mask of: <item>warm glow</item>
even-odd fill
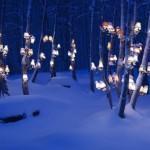
[[[99,60],[98,70],[99,68],[99,70],[103,70],[104,67],[103,64],[102,60]]]
[[[107,90],[106,85],[103,81],[98,81],[100,82],[96,81],[95,84],[97,89],[99,90],[106,91]]]
[[[23,82],[27,82],[28,80],[28,75],[27,74],[23,74]]]
[[[94,62],[91,62],[91,70],[96,70],[96,66],[95,66]]]

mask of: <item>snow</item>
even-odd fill
[[[110,109],[104,92],[97,91],[94,93],[90,92],[89,87],[89,76],[86,71],[79,71],[78,76],[79,78],[77,82],[73,81],[69,72],[58,73],[57,77],[51,80],[48,78],[50,77],[49,73],[40,73],[38,76],[37,83],[30,83],[30,96],[23,96],[21,89],[21,81],[20,76],[11,76],[8,81],[11,97],[5,97],[0,100],[0,117],[4,117],[6,116],[27,113],[27,118],[14,123],[0,124],[0,150],[121,150],[134,150],[132,149],[141,150],[149,150],[150,142],[150,104],[149,100],[150,96],[140,97],[137,106],[136,111],[133,111],[129,105],[126,106],[126,119],[120,119],[117,115],[117,108],[118,100],[113,92],[115,98],[114,101],[115,106],[113,110]],[[36,117],[32,117],[32,112],[36,110],[40,110],[40,115]]]

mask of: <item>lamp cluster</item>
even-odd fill
[[[27,72],[28,67],[30,67],[30,58],[33,54],[33,50],[34,49],[30,48],[30,45],[35,43],[35,37],[27,32],[25,32],[24,35],[25,43],[25,47],[23,48],[21,48],[20,53],[23,57],[22,60],[23,69],[23,73],[22,78],[24,83],[28,81],[28,77]],[[31,61],[31,64],[33,64],[33,61]]]
[[[72,39],[70,49],[68,52],[68,56],[70,57],[70,63],[69,70],[74,70],[74,67],[75,59],[77,51],[75,41],[76,40]]]
[[[127,60],[127,64],[131,70],[132,70],[137,63],[139,59],[139,55],[140,55],[143,49],[143,47],[142,43],[131,43],[131,44],[129,47],[130,50],[129,53]],[[119,27],[117,25],[116,29],[111,22],[108,22],[104,21],[100,27],[101,32],[105,32],[112,36],[117,35],[117,37],[121,40],[125,40],[124,35],[124,31]],[[120,65],[124,65],[125,63],[125,58],[121,59],[118,60],[117,55],[116,55],[111,52],[112,50],[112,43],[110,42],[107,43],[108,55],[108,65],[111,66],[115,66],[117,61],[120,61],[118,62]],[[108,83],[110,84],[114,84],[114,85],[118,83],[120,79],[119,78],[118,74],[114,72],[113,74],[108,74]],[[130,36],[135,36],[140,33],[142,27],[140,22],[137,22],[133,25],[132,30],[132,34],[134,34]],[[132,75],[129,76],[129,80],[128,87],[129,91],[134,92],[132,91],[136,90],[136,84]],[[95,83],[98,90],[106,91],[107,90],[107,86],[105,82],[103,81],[96,81]],[[147,65],[147,67],[144,66],[140,66],[139,71],[143,73],[148,73],[146,74],[150,75],[150,61]],[[141,95],[144,95],[148,93],[148,85],[144,85],[140,87],[139,91]],[[102,60],[100,58],[99,62],[98,69],[100,71],[102,71],[104,67]],[[91,70],[96,70],[97,68],[93,62],[91,64]]]
[[[2,42],[2,33],[0,33],[0,54],[3,59],[5,59],[5,58],[7,55],[9,50],[7,45],[3,45]],[[9,66],[4,64],[4,62],[1,62],[0,67],[0,77],[4,78],[8,75],[10,71]]]
[[[25,44],[25,48],[21,48],[20,53],[23,57],[24,56],[31,57],[33,54],[33,49],[30,48],[30,44],[34,44],[35,40],[35,37],[34,36],[29,34],[30,33],[25,32],[24,34]]]
[[[45,55],[42,51],[39,56],[39,58],[36,63],[34,59],[31,60],[31,64],[30,62],[32,68],[35,69],[40,69],[41,67],[41,61],[43,61],[47,58],[46,57]]]
[[[55,45],[54,42],[54,38],[51,36],[46,35],[43,37],[43,41],[44,43],[47,42],[51,42],[52,46],[51,57],[50,63],[50,67],[53,67],[55,62],[54,62],[56,57],[59,56],[59,50],[61,47],[61,45],[59,44]]]

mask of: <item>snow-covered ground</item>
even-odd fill
[[[78,81],[76,82],[71,79],[70,73],[59,73],[56,78],[50,81],[48,73],[40,73],[35,84],[30,83],[30,96],[22,96],[21,81],[18,76],[14,76],[10,77],[8,83],[11,96],[0,99],[0,117],[3,117],[11,115],[27,113],[27,118],[25,119],[14,123],[0,124],[0,150],[150,150],[150,96],[140,97],[137,105],[136,112],[132,110],[128,105],[126,108],[126,119],[120,119],[117,115],[117,108],[118,100],[114,93],[114,102],[115,106],[113,110],[110,110],[105,94],[99,91],[92,93],[89,89],[89,78],[88,73],[84,71],[80,71],[78,74]],[[36,117],[31,116],[34,110],[40,110],[40,115]]]

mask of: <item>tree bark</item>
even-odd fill
[[[130,66],[128,64],[129,47],[129,41],[130,43],[129,38],[130,38],[129,31],[129,26],[128,28],[129,23],[129,19],[130,1],[128,1],[127,16],[126,30],[125,41],[125,67],[124,71],[123,82],[120,96],[119,101],[119,110],[118,115],[122,118],[124,118],[125,117],[124,112],[127,99],[128,90],[129,74]]]
[[[124,66],[122,62],[123,62],[124,58],[124,39],[120,38],[120,45],[118,46],[120,46],[119,50],[119,54],[118,59],[116,72],[118,76],[119,80],[116,84],[116,91],[119,98],[120,95],[120,91],[121,81],[123,69]],[[121,0],[121,17],[120,28],[124,33],[124,25],[125,27],[124,22],[124,0]]]
[[[92,56],[92,50],[93,36],[93,24],[94,14],[95,0],[92,0],[91,11],[91,19],[90,34],[90,45],[89,49],[90,47],[89,52],[89,60],[90,64],[89,62],[90,72],[90,88],[92,92],[95,92],[95,88],[94,77],[94,70],[91,70]]]

